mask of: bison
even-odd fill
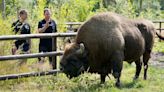
[[[140,20],[138,19],[134,20],[126,18],[118,14],[109,12],[107,13],[101,13],[96,15],[92,17],[88,20],[82,25],[80,27],[78,30],[77,35],[75,39],[75,42],[70,44],[65,47],[65,50],[63,56],[60,61],[61,69],[69,78],[76,77],[85,71],[88,71],[92,73],[96,73],[100,74],[101,79],[101,83],[104,83],[105,81],[106,76],[111,73],[116,79],[116,86],[120,86],[120,79],[123,63],[123,61],[127,61],[129,63],[135,62],[136,66],[136,72],[134,78],[134,80],[138,78],[141,70],[142,64],[143,62],[144,66],[144,79],[148,78],[147,77],[148,61],[150,57],[150,53],[151,53],[154,41],[155,34],[155,30],[153,26],[153,23],[147,20]]]

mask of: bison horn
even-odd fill
[[[77,50],[77,53],[82,54],[84,52],[85,48],[83,43],[80,43],[80,49]]]

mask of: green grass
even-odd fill
[[[156,39],[155,42],[153,49],[153,52],[163,52],[164,54],[164,42],[162,40],[160,43],[159,39]]]
[[[133,81],[132,79],[135,71],[135,66],[133,65],[129,65],[126,63],[124,63],[124,68],[122,72],[121,80],[121,84],[122,84],[121,88],[117,88],[114,86],[115,82],[114,78],[110,75],[111,79],[110,80],[107,76],[105,84],[100,84],[100,78],[98,74],[93,74],[87,73],[83,74],[76,78],[69,80],[63,73],[57,74],[57,76],[52,75],[48,76],[37,77],[25,78],[10,80],[0,81],[1,92],[8,92],[12,91],[17,92],[110,92],[143,92],[163,92],[164,89],[162,85],[164,85],[164,69],[160,68],[153,67],[151,66],[148,71],[148,80],[143,80],[143,72],[142,72],[140,77],[137,81]]]
[[[158,53],[158,56],[152,56],[158,59],[155,60],[162,62],[164,62],[164,55],[163,57],[164,53],[164,42],[162,40],[160,43],[159,39],[157,40],[156,41],[153,48],[153,53],[154,51],[157,55]]]

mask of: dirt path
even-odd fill
[[[161,68],[164,68],[164,53],[158,52],[153,52],[151,55],[151,59],[149,60],[150,64],[149,65]]]

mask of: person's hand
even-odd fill
[[[51,20],[48,20],[48,22],[47,20],[44,26],[44,27],[38,29],[38,32],[41,33],[45,32],[46,30],[50,25]]]
[[[50,20],[46,21],[45,27],[48,28],[50,26],[49,22],[50,24]]]

